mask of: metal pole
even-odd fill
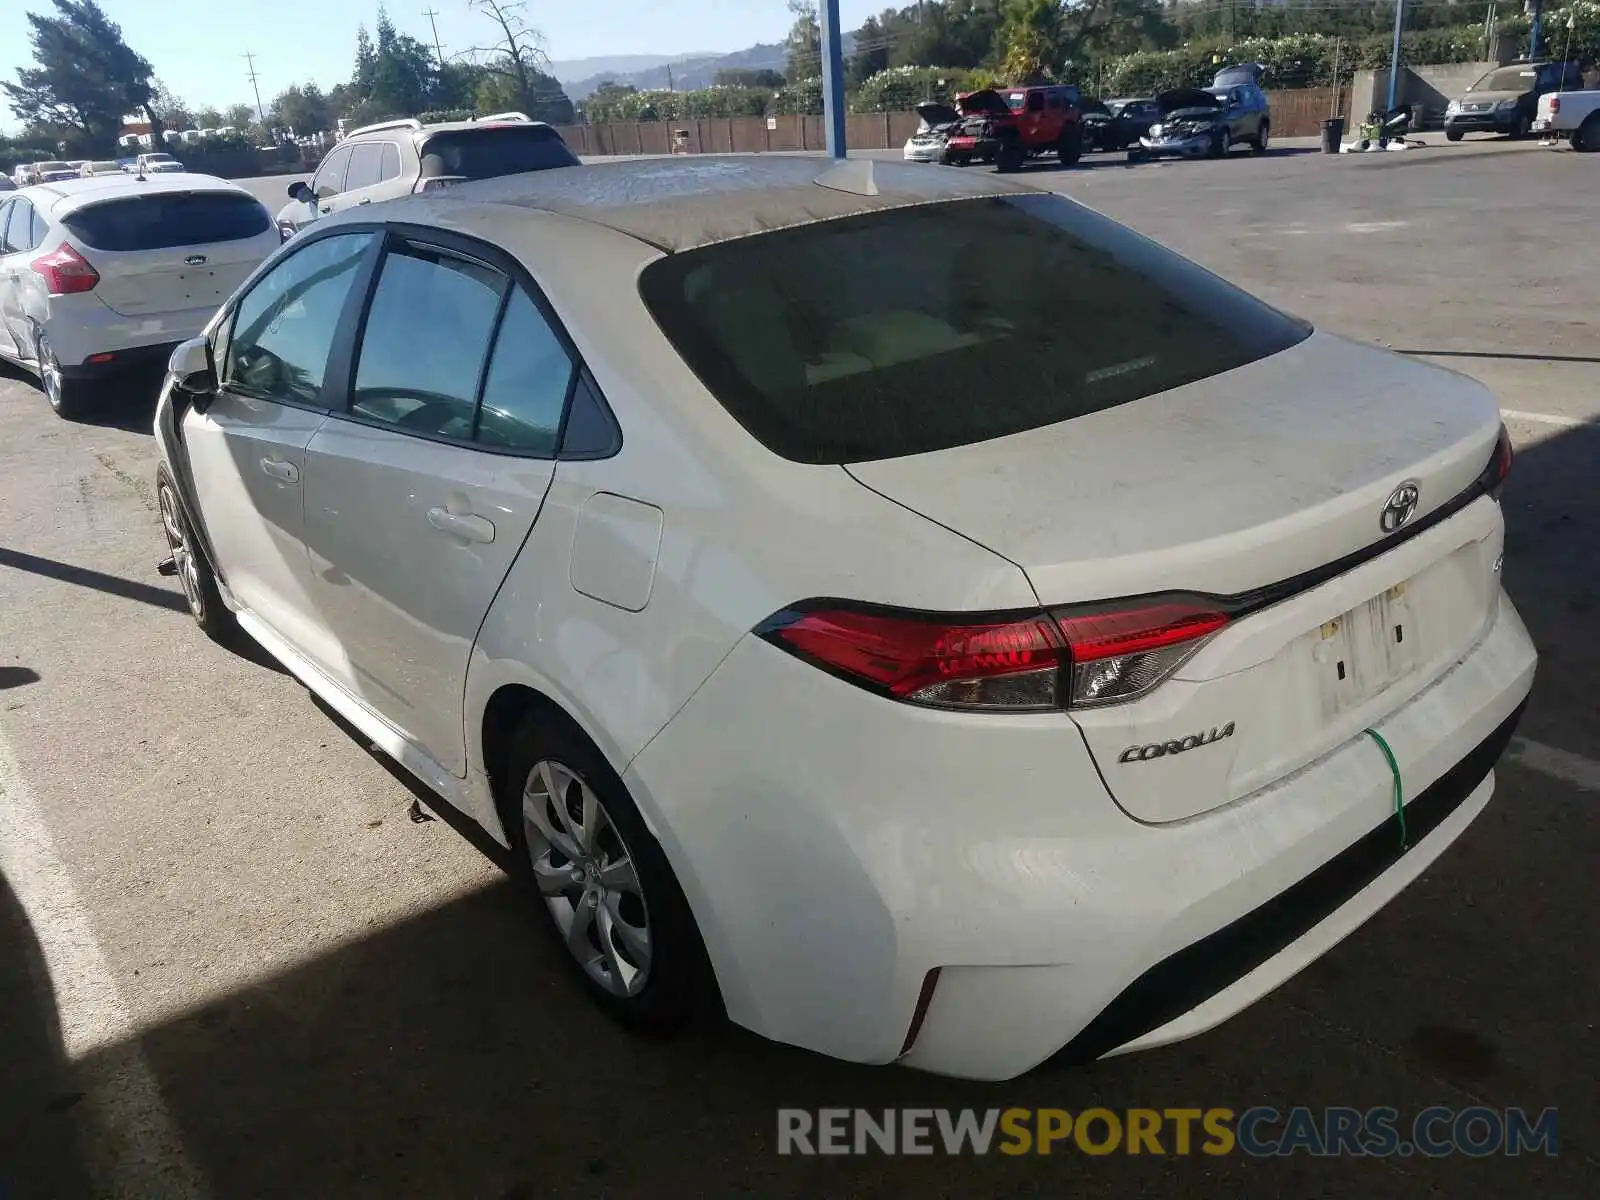
[[[1396,7],[1388,97],[1386,113],[1392,112],[1396,107],[1400,68],[1401,46],[1401,36],[1404,18],[1405,0],[1396,0]]]
[[[821,0],[819,8],[824,118],[828,153],[832,158],[843,159],[846,155],[846,133],[839,0]]]

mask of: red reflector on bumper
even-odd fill
[[[92,364],[99,364],[111,361],[116,357],[113,353],[103,353],[92,355],[88,357],[87,361]]]

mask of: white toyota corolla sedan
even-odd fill
[[[497,179],[334,216],[282,247],[174,357],[157,415],[160,511],[187,600],[207,632],[244,631],[385,751],[509,848],[579,978],[624,1023],[668,1029],[707,994],[752,1031],[846,1059],[984,1078],[1009,1078],[1062,1051],[1075,1061],[1195,1035],[1244,1008],[1351,933],[1426,869],[1482,810],[1535,674],[1535,649],[1501,586],[1501,488],[1512,454],[1493,396],[1468,378],[1315,330],[1081,205],[1001,177],[775,155],[623,162]]]

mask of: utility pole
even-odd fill
[[[846,155],[846,130],[843,85],[844,81],[839,6],[839,0],[821,0],[819,6],[824,118],[827,147],[830,157],[842,160]]]
[[[248,77],[252,84],[257,104],[258,120],[263,127],[265,127],[264,109],[261,100],[257,81],[258,75],[254,68],[252,52],[245,52],[242,56],[246,58],[249,69]]]
[[[1400,70],[1401,46],[1401,35],[1403,26],[1405,7],[1405,0],[1396,0],[1396,4],[1388,96],[1386,112],[1392,112],[1396,108]]]
[[[675,85],[670,63],[665,65],[669,91],[675,92]]]
[[[429,19],[435,45],[436,53],[441,69],[444,65],[444,60],[436,23],[437,11],[431,8],[423,11],[423,15]]]

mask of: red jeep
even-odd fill
[[[1076,87],[1057,85],[985,89],[956,97],[956,106],[966,119],[948,136],[943,161],[959,166],[974,162],[994,162],[998,172],[1016,172],[1027,158],[1055,152],[1064,166],[1077,162],[1082,153],[1081,101]]]

